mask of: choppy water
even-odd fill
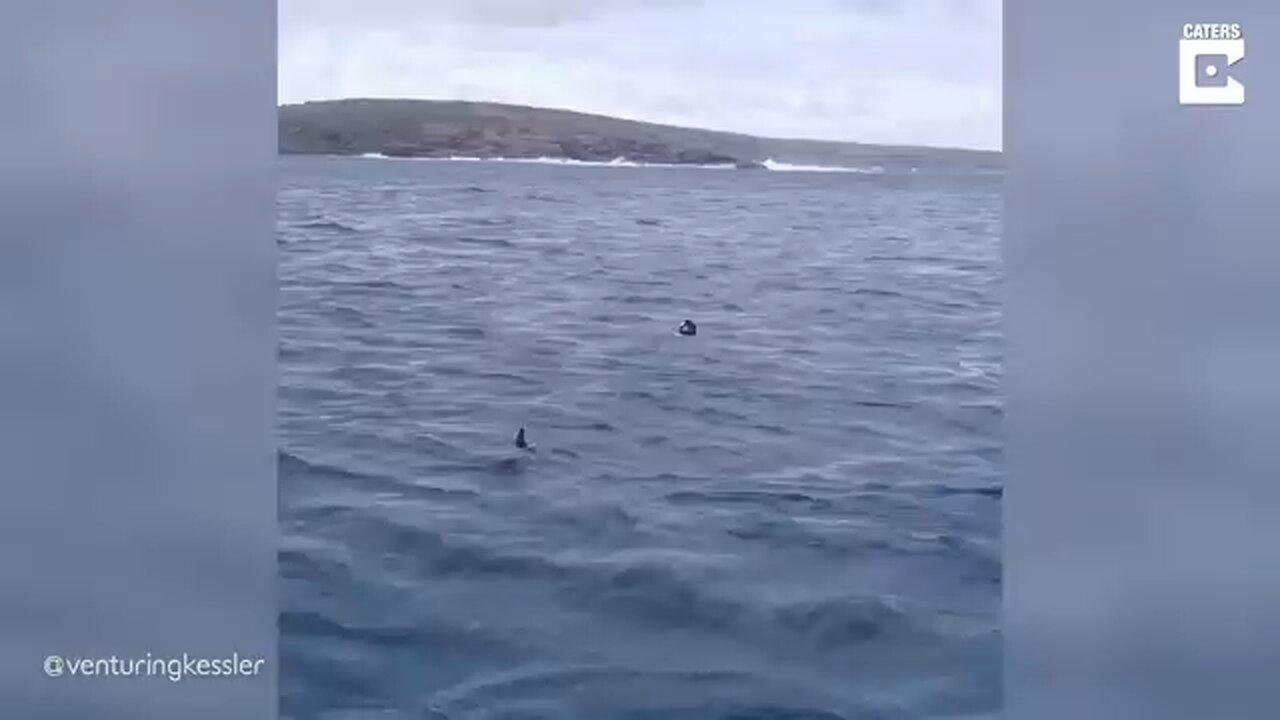
[[[1000,470],[999,178],[988,175],[836,174],[284,158],[280,211],[282,711],[289,718],[791,719],[994,716],[1000,706]],[[520,424],[539,447],[532,456],[511,446]],[[700,324],[695,339],[672,332],[685,316]]]

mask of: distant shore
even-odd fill
[[[627,168],[664,168],[722,170],[761,170],[777,172],[822,172],[868,174],[881,174],[887,170],[880,166],[860,167],[803,165],[776,162],[771,159],[745,166],[741,164],[705,164],[637,162],[619,158],[607,162],[550,157],[526,158],[451,156],[447,157],[431,157],[425,156],[409,157],[372,153],[365,153],[360,155],[338,154],[310,155],[314,157],[345,158],[359,158],[363,159],[474,163],[504,163],[574,167]],[[908,168],[911,172],[917,168]]]
[[[963,166],[994,169],[1002,166],[1000,153],[976,150],[868,145],[859,143],[763,138],[739,134],[655,124],[569,111],[500,104],[453,101],[352,99],[285,105],[279,108],[279,153],[284,154],[374,156],[433,159],[499,159],[511,161],[723,167],[746,169],[776,169],[780,167],[860,171],[881,167]]]

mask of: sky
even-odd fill
[[[987,149],[1001,148],[1001,1],[987,0],[280,0],[279,98],[282,103],[350,97],[450,99],[502,102],[576,110],[641,120],[770,136]]]

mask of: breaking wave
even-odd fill
[[[434,157],[407,157],[391,156],[378,153],[363,153],[360,158],[430,162],[508,163],[587,167],[666,168],[729,170],[736,169],[736,165],[731,163],[704,164],[682,163],[660,163],[633,161],[620,156],[608,161],[583,160],[543,156],[535,158],[480,157],[462,156]],[[825,172],[842,173],[881,174],[885,172],[884,166],[859,167],[787,163],[768,158],[759,164],[765,169],[778,172]]]
[[[788,172],[836,172],[870,174],[882,174],[885,170],[883,166],[877,165],[867,168],[844,166],[836,166],[801,164],[796,164],[776,161],[771,158],[762,161],[763,166],[771,171]]]

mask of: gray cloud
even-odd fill
[[[553,27],[586,20],[603,15],[645,7],[697,6],[703,4],[703,0],[549,0],[384,0],[356,2],[349,0],[285,0],[280,3],[281,26],[293,28],[334,26],[357,27],[388,27],[405,21],[418,22],[426,21],[510,27]]]
[[[645,0],[436,0],[422,5],[404,0],[377,0],[359,4],[326,0],[284,0],[281,4],[280,93],[282,102],[351,96],[453,98],[542,105],[765,135],[993,148],[1000,146],[1000,0]]]

